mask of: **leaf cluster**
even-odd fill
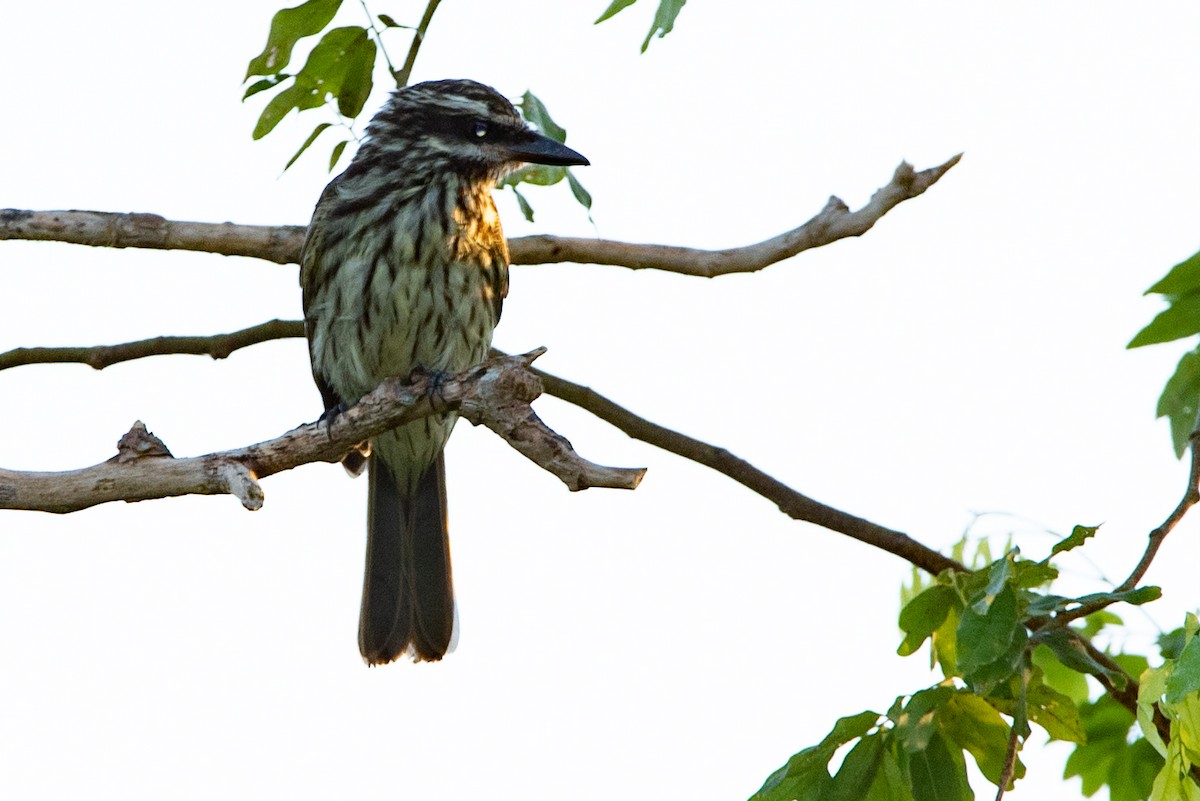
[[[1102,607],[1115,603],[1142,604],[1160,597],[1158,587],[1066,597],[1045,591],[1059,575],[1051,560],[1085,543],[1098,529],[1079,525],[1042,561],[1023,559],[1016,547],[975,572],[944,572],[905,603],[898,618],[903,637],[897,653],[907,657],[931,643],[931,658],[944,677],[937,685],[897,698],[885,715],[867,712],[841,719],[824,741],[797,754],[767,780],[751,801],[800,801],[849,798],[907,801],[973,799],[965,765],[968,755],[987,780],[1006,790],[1026,772],[1017,754],[1034,724],[1054,739],[1076,744],[1066,774],[1082,776],[1087,795],[1104,785],[1121,801],[1150,797],[1153,783],[1163,780],[1164,763],[1149,735],[1128,739],[1136,717],[1108,695],[1089,703],[1086,676],[1098,677],[1104,686],[1123,688],[1148,667],[1144,657],[1110,657],[1088,646],[1086,638],[1120,619]],[[1195,662],[1182,669],[1189,680],[1183,690],[1200,703],[1191,679],[1200,687],[1200,648],[1197,644]],[[1188,782],[1191,754],[1181,749],[1177,761],[1184,773],[1173,789]],[[851,746],[835,772],[828,767],[836,751]],[[1153,732],[1154,698],[1147,700],[1147,722]],[[1072,611],[1098,609],[1075,622]]]
[[[338,124],[351,135],[333,146],[327,167],[332,172],[354,135],[354,126],[373,88],[373,74],[380,56],[398,85],[402,85],[423,38],[424,28],[437,4],[431,4],[420,27],[401,25],[389,14],[368,15],[369,27],[354,25],[329,28],[342,5],[342,0],[307,0],[296,7],[283,9],[274,14],[264,49],[249,62],[244,80],[259,78],[247,87],[242,100],[267,91],[274,92],[259,116],[252,135],[257,140],[271,133],[290,112],[335,107],[339,122],[318,122],[283,169],[288,169],[328,130]],[[566,180],[575,200],[590,211],[593,198],[568,168],[544,165],[527,165],[499,183],[513,191],[524,216],[532,222],[535,213],[529,201],[517,188],[521,184],[548,186]],[[544,103],[528,90],[517,105],[524,118],[544,134],[565,143],[566,130],[552,119]],[[379,28],[413,30],[409,61],[403,70],[392,69]],[[643,52],[653,34],[662,37],[671,30],[684,0],[662,0],[652,30],[643,46]],[[293,52],[300,40],[322,34],[301,68],[295,73],[290,72]],[[635,1],[621,0],[611,5],[597,22],[607,19]]]
[[[1200,251],[1175,266],[1145,293],[1161,295],[1169,305],[1130,341],[1127,348],[1135,348],[1187,338],[1200,334]],[[1165,385],[1158,402],[1157,417],[1168,417],[1173,445],[1177,456],[1181,456],[1187,448],[1190,436],[1197,427],[1198,413],[1200,409],[1200,343],[1182,355],[1174,373]]]
[[[288,113],[323,107],[333,103],[341,117],[352,121],[360,114],[373,87],[373,73],[377,51],[376,43],[367,29],[360,26],[343,26],[328,30],[311,50],[303,66],[294,74],[288,72],[293,50],[300,39],[318,34],[330,24],[340,7],[342,0],[308,0],[299,6],[280,10],[273,17],[266,45],[261,53],[249,62],[245,79],[263,76],[246,89],[243,100],[264,91],[278,89],[261,113],[251,136],[258,140],[270,133]],[[325,122],[316,126],[284,168],[290,167],[332,123]],[[335,145],[329,161],[329,170],[333,169],[348,143],[348,138]]]
[[[641,52],[645,53],[653,37],[663,38],[672,31],[676,18],[687,0],[660,0],[651,26],[641,46]],[[638,0],[613,0],[597,20],[595,24],[606,21],[625,9],[633,5]]]

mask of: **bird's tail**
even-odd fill
[[[411,651],[417,661],[440,661],[451,645],[455,618],[447,526],[445,470],[442,453],[422,474],[411,492],[397,481],[395,474],[377,453],[371,453],[369,467],[368,542],[358,641],[363,658],[371,665],[388,663]]]

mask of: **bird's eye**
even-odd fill
[[[473,130],[474,136],[479,139],[485,138],[488,134],[488,124],[484,121],[475,121]]]

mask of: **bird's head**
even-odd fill
[[[470,80],[444,80],[421,83],[396,90],[367,127],[367,137],[360,155],[385,161],[401,160],[406,165],[419,164],[430,171],[443,170],[479,179],[495,181],[524,162],[561,166],[590,164],[585,157],[562,144],[530,128],[509,101],[492,88]]]

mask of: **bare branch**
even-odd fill
[[[413,38],[405,62],[398,72],[393,72],[393,77],[398,88],[408,85],[417,55],[422,44],[433,15],[441,0],[429,0],[422,18],[414,32]]]
[[[943,569],[966,570],[959,564],[905,535],[825,505],[790,488],[727,451],[647,421],[592,390],[535,369],[547,393],[589,411],[630,436],[721,472],[776,504],[786,514],[795,519],[808,521],[894,554],[935,575]],[[113,346],[21,349],[0,354],[0,369],[35,362],[83,362],[99,368],[118,361],[152,355],[179,353],[212,353],[205,341],[231,342],[246,332],[271,330],[273,336],[260,339],[304,336],[301,321],[273,321],[244,331],[212,337],[165,337]],[[534,436],[532,453],[511,438],[509,443],[544,467],[558,462],[556,433]],[[567,482],[573,488],[581,488],[594,478],[579,475]],[[551,471],[561,478],[570,472],[566,466]],[[492,350],[493,359],[506,358],[504,353]],[[182,343],[190,346],[187,350],[176,347]],[[109,358],[108,354],[118,354],[123,358]],[[240,347],[251,343],[248,336]],[[0,493],[4,489],[0,471]],[[608,487],[610,479],[599,479]],[[355,442],[367,437],[361,434]]]
[[[783,513],[794,519],[807,521],[889,552],[934,575],[946,569],[966,571],[962,564],[935,551],[900,532],[883,527],[821,503],[794,490],[726,450],[703,442],[645,420],[590,389],[535,369],[534,373],[541,379],[548,394],[583,408],[634,438],[716,470],[776,504]],[[500,354],[493,349],[492,356]]]
[[[335,461],[363,440],[409,421],[429,415],[457,410],[466,420],[489,427],[517,449],[559,477],[572,491],[592,487],[636,488],[645,471],[597,466],[580,458],[565,439],[548,429],[527,404],[540,393],[540,383],[528,367],[541,352],[491,361],[438,384],[436,393],[425,376],[408,382],[388,380],[344,413],[324,422],[305,424],[275,439],[239,449],[189,458],[174,458],[139,422],[122,440],[117,457],[93,467],[63,472],[22,472],[0,469],[0,509],[20,509],[67,513],[114,500],[135,501],[189,494],[233,494],[249,509],[258,509],[264,497],[258,479],[314,461]]]
[[[1143,578],[1163,541],[1192,507],[1200,501],[1200,426],[1190,434],[1191,463],[1186,490],[1176,507],[1156,529],[1150,533],[1145,551],[1138,564],[1127,578],[1115,591],[1120,592],[1133,589]]]
[[[959,161],[961,153],[941,165],[918,173],[906,161],[897,168],[891,182],[877,191],[863,208],[853,212],[838,197],[831,197],[822,211],[799,227],[754,245],[720,250],[709,250],[648,244],[636,244],[605,240],[544,236],[525,237],[510,241],[514,263],[533,264],[556,262],[576,262],[621,266],[633,269],[656,269],[699,277],[708,277],[757,271],[809,249],[826,245],[844,238],[863,235],[890,210],[904,201],[922,194]]]
[[[0,239],[54,241],[101,247],[124,248],[175,249],[259,258],[281,264],[297,263],[307,227],[287,225],[266,226],[174,221],[149,213],[116,213],[89,211],[33,211],[2,209],[0,213]]]
[[[545,236],[519,237],[508,241],[513,264],[576,262],[661,270],[702,277],[756,271],[809,249],[825,245],[844,238],[862,235],[897,204],[922,194],[960,160],[960,153],[941,165],[917,173],[907,162],[900,165],[889,183],[877,191],[863,208],[852,212],[839,198],[832,197],[821,212],[801,226],[758,244],[715,251],[653,244],[635,244],[608,240]],[[131,247],[201,251],[259,258],[281,264],[298,262],[305,232],[304,226],[262,226],[172,221],[151,213],[122,214],[90,211],[35,211],[0,209],[0,239],[55,241],[103,247]]]
[[[303,322],[277,319],[234,332],[205,336],[164,336],[113,345],[18,348],[0,354],[0,370],[29,364],[64,363],[83,363],[99,370],[117,363],[157,355],[177,354],[206,355],[214,359],[226,358],[235,350],[270,340],[304,336]]]
[[[1191,463],[1186,489],[1181,499],[1164,521],[1148,535],[1147,545],[1141,558],[1128,577],[1113,592],[1118,593],[1133,590],[1144,577],[1164,540],[1193,506],[1200,502],[1200,419],[1190,436]],[[1100,600],[1054,614],[1052,625],[1063,627],[1075,620],[1088,616],[1117,602],[1113,600]]]

